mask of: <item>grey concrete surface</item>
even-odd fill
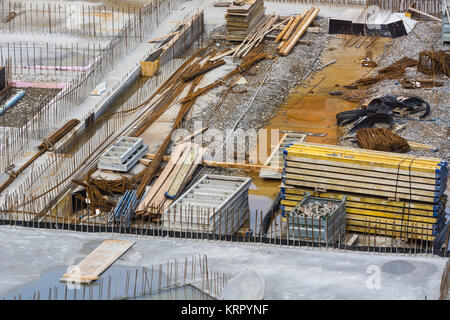
[[[78,262],[106,239],[119,239],[132,240],[137,243],[114,264],[121,266],[149,266],[197,255],[207,255],[209,267],[218,272],[236,276],[244,269],[252,270],[258,273],[265,281],[265,290],[264,299],[426,299],[438,299],[440,281],[446,261],[444,258],[397,255],[387,255],[312,249],[291,248],[269,245],[228,243],[211,241],[186,240],[98,233],[82,233],[54,230],[31,229],[12,227],[0,227],[0,240],[2,256],[0,263],[0,297],[36,280],[47,271],[58,267],[71,265]]]

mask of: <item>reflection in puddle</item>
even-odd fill
[[[182,300],[186,299],[209,300],[213,298],[195,287],[188,285],[174,287],[173,285],[168,286],[167,283],[173,283],[172,275],[168,277],[166,272],[162,270],[154,270],[147,268],[137,267],[119,266],[113,265],[104,272],[98,280],[88,285],[60,282],[61,277],[67,270],[66,266],[55,267],[42,274],[40,278],[33,282],[15,290],[3,297],[6,300],[77,300],[101,300],[124,299],[131,300],[135,299],[140,300]]]

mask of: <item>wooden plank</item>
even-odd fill
[[[357,240],[358,238],[358,234],[353,234],[351,238],[348,241],[346,245],[348,246],[352,246]]]
[[[433,236],[432,230],[417,228],[419,227],[409,226],[397,225],[393,224],[385,223],[384,219],[378,219],[378,221],[375,219],[370,219],[365,217],[361,217],[361,219],[357,219],[354,217],[350,218],[352,219],[346,218],[346,224],[356,226],[369,226],[370,223],[370,228],[375,228],[383,230],[392,231],[403,233],[403,236],[410,236],[411,234],[415,234],[429,236]]]
[[[201,133],[208,129],[208,127],[204,127],[200,129],[189,135],[185,137],[179,141],[175,143],[174,142],[174,146],[181,144],[181,143],[190,142],[191,139]]]
[[[136,213],[145,211],[146,207],[151,204],[152,199],[159,190],[173,170],[178,160],[189,146],[186,144],[182,144],[175,148],[173,152],[171,157],[167,160],[168,162],[158,178],[155,182],[151,187],[149,191],[139,204],[136,210]]]
[[[237,50],[238,47],[237,46],[229,50],[224,52],[225,53],[220,54],[209,59],[210,62],[214,62],[220,59],[233,53]]]
[[[103,272],[113,263],[123,255],[130,247],[134,245],[135,241],[126,241],[109,239],[103,242],[77,265],[72,268],[61,277],[60,281],[74,282],[79,283],[90,283],[98,279]]]
[[[288,134],[286,132],[282,137],[279,142],[273,149],[271,153],[264,164],[264,165],[268,166],[271,163],[272,159],[279,150],[280,146],[284,143],[286,138],[287,138]]]
[[[282,168],[277,167],[273,167],[256,164],[243,163],[233,162],[219,162],[207,160],[202,160],[202,164],[209,167],[234,168],[254,172],[258,172],[262,169],[273,170],[277,172],[281,172]],[[144,156],[148,159],[154,159],[156,155],[154,154],[147,154]],[[145,165],[147,165],[152,161],[144,159],[140,162]],[[166,161],[170,160],[170,156],[164,156],[163,160]]]
[[[174,167],[167,178],[163,181],[161,186],[157,192],[155,192],[155,193],[149,204],[152,206],[159,206],[164,202],[162,201],[166,198],[164,194],[167,189],[168,189],[172,182],[176,177],[180,169],[190,154],[191,152],[190,148],[192,147],[190,143],[186,148],[181,156],[178,161],[177,160]]]
[[[306,14],[302,22],[298,27],[295,33],[283,46],[280,50],[279,53],[283,55],[283,56],[287,56],[300,38],[302,37],[308,27],[316,17],[320,10],[320,9],[316,8],[312,8],[313,10],[310,14]]]
[[[409,147],[410,145],[411,150],[422,150],[435,152],[439,149],[436,146],[424,144],[408,141],[407,140]]]
[[[294,18],[293,22],[291,24],[288,29],[282,37],[281,39],[282,41],[286,41],[290,38],[292,34],[296,29],[301,22],[303,18],[304,18],[308,11],[306,10]],[[280,47],[281,49],[281,46]]]
[[[388,224],[399,226],[412,227],[420,229],[421,232],[431,232],[428,234],[432,234],[433,226],[434,224],[420,222],[403,219],[398,219],[382,217],[364,214],[359,214],[351,212],[346,212],[346,219],[362,220],[374,222],[381,219]]]
[[[394,169],[387,172],[394,172],[396,173],[400,170],[409,174],[420,176],[427,173],[432,177],[436,177],[436,173],[439,173],[442,167],[441,165],[431,165],[427,164],[425,165],[417,163],[413,160],[405,159],[403,161],[394,159],[383,159],[371,158],[370,156],[360,155],[347,155],[343,153],[320,151],[295,151],[290,147],[286,149],[287,156],[300,157],[306,157],[312,159],[334,161],[334,166],[340,166],[344,163],[361,166],[371,167],[375,171],[381,171],[380,167],[384,169],[387,168]]]
[[[166,197],[173,200],[178,193],[191,167],[195,165],[196,167],[195,161],[198,157],[199,147],[195,144],[193,149],[189,151],[189,154],[186,159],[181,165],[175,177],[167,189],[164,193]]]
[[[298,144],[293,144],[286,150],[288,155],[293,155],[306,156],[327,159],[334,159],[334,161],[343,162],[348,162],[398,168],[400,166],[401,169],[410,168],[414,170],[426,171],[436,171],[436,169],[442,167],[442,159],[435,158],[431,161],[418,157],[414,158],[404,157],[401,158],[396,155],[392,155],[380,156],[376,154],[368,154],[367,152],[349,151],[340,151],[342,150],[332,148],[298,147]],[[361,150],[368,150],[366,149],[358,149]]]
[[[419,14],[427,17],[439,22],[442,22],[442,20],[434,16],[427,13],[411,7],[407,10],[412,11]]]
[[[290,27],[295,19],[295,17],[291,17],[284,28],[283,29],[276,37],[274,42],[276,43],[280,42],[280,41],[284,35]]]

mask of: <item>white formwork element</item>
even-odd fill
[[[265,163],[265,167],[260,170],[259,176],[262,178],[281,179],[283,174],[278,170],[284,167],[283,152],[287,145],[296,142],[302,142],[306,139],[306,134],[300,133],[285,133],[282,137],[279,143],[273,149],[271,154]]]
[[[118,141],[113,144],[106,152],[102,154],[99,161],[102,163],[111,163],[124,164],[130,157],[133,154],[143,145],[143,138],[125,137],[121,137]]]
[[[232,235],[243,225],[245,215],[249,208],[248,199],[248,190],[252,179],[244,177],[213,175],[205,175],[181,196],[168,208],[163,212],[163,226],[169,230],[184,231],[203,232]]]
[[[135,152],[128,156],[128,157],[123,163],[111,162],[100,162],[98,163],[98,167],[99,169],[103,169],[124,172],[128,172],[148,151],[148,145],[141,145]]]

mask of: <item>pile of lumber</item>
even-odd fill
[[[264,15],[265,9],[263,0],[249,0],[244,2],[242,0],[238,5],[236,2],[229,6],[225,15],[226,22],[226,33],[227,31],[226,40],[229,41],[242,41],[246,38],[248,34],[258,23],[262,19]]]
[[[169,207],[174,199],[180,194],[183,189],[191,179],[197,167],[201,162],[205,149],[201,148],[196,144],[192,143],[183,143],[175,147],[171,157],[158,178],[150,188],[150,190],[146,193],[136,209],[136,215],[148,216],[153,221],[160,221],[160,213]]]
[[[269,33],[282,25],[287,22],[288,19],[277,24],[275,24],[280,17],[277,15],[267,15],[258,23],[248,35],[241,43],[240,45],[233,49],[233,57],[244,57],[253,50],[260,48],[266,35],[270,34]]]
[[[315,8],[311,8],[306,11],[295,17],[291,17],[283,30],[280,32],[275,40],[275,43],[279,43],[277,50],[280,55],[287,56],[297,43],[317,16],[320,10],[321,9]]]
[[[314,192],[323,198],[341,198],[347,195],[347,228],[352,231],[367,232],[389,236],[433,240],[435,235],[443,228],[444,222],[446,196],[444,195],[448,173],[448,162],[442,159],[402,155],[392,153],[302,142],[288,146],[284,152],[283,187],[283,210],[287,212],[294,207],[305,191]]]

